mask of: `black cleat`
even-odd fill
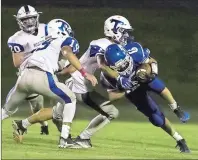
[[[43,135],[49,135],[49,133],[48,126],[41,126],[41,130],[40,134]]]
[[[13,120],[12,122],[12,126],[14,130],[13,133],[13,138],[16,142],[20,142],[21,143],[23,138],[23,134],[26,133],[27,133],[27,129],[22,126],[22,120]]]
[[[82,147],[80,148],[91,148],[92,147],[91,140],[89,139],[83,139],[79,136],[73,141],[76,143]]]
[[[80,146],[73,141],[70,134],[69,133],[69,137],[66,139],[62,137],[60,137],[59,142],[59,143],[58,147],[61,148],[77,148],[75,149],[80,148],[82,148]]]
[[[180,152],[183,153],[190,153],[191,152],[187,145],[185,140],[183,139],[182,139],[178,141],[177,142],[176,148],[179,148]]]

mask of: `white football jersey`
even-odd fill
[[[73,53],[78,53],[79,51],[79,45],[76,39],[68,35],[64,35],[56,30],[47,27],[47,34],[44,36],[40,37],[40,41],[37,42],[37,46],[39,46],[34,50],[32,51],[32,55],[24,61],[20,68],[23,69],[27,67],[34,66],[36,66],[47,72],[54,74],[54,72],[58,70],[58,62],[61,48],[64,46],[70,46],[72,49]]]
[[[24,52],[25,54],[24,60],[28,58],[32,53],[33,50],[38,47],[38,42],[40,41],[41,37],[45,36],[46,32],[46,25],[41,23],[38,28],[38,34],[36,35],[31,34],[27,33],[22,30],[21,30],[17,32],[8,39],[8,45],[11,50],[12,53],[16,53]]]
[[[80,61],[83,67],[88,73],[92,74],[96,73],[95,72],[99,67],[98,63],[97,62],[97,55],[101,54],[103,55],[106,49],[112,42],[106,38],[102,38],[100,39],[91,41],[91,42],[88,48],[85,53],[81,56]],[[73,92],[78,93],[85,93],[93,90],[93,88],[89,81],[84,78],[79,71],[76,71],[70,75],[73,76],[67,81],[66,82],[66,83],[72,80],[72,86],[70,86],[70,88]]]

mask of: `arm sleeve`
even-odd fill
[[[90,45],[90,57],[94,57],[98,55],[103,55],[105,51],[99,46],[97,45]]]
[[[10,48],[11,52],[14,53],[18,53],[26,51],[25,50],[25,46],[19,41],[15,40],[11,37],[12,38],[9,38],[7,43],[9,48]]]
[[[65,46],[70,46],[72,48],[72,52],[76,54],[79,53],[79,47],[80,49],[78,41],[74,38],[72,37],[68,37],[65,39],[64,40],[61,45],[61,48]]]

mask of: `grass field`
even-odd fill
[[[9,119],[2,122],[2,159],[79,159],[117,159],[125,158],[144,159],[148,158],[163,159],[194,159],[198,158],[198,128],[196,124],[189,124],[185,125],[179,124],[175,124],[175,126],[185,137],[192,152],[191,154],[183,154],[179,153],[175,146],[176,142],[160,129],[152,126],[151,124],[144,122],[138,122],[140,123],[125,121],[115,121],[111,124],[99,132],[92,138],[92,142],[94,147],[90,149],[58,149],[57,145],[59,133],[57,131],[54,125],[49,121],[50,136],[43,136],[39,135],[40,128],[39,124],[30,127],[27,135],[25,135],[23,144],[17,144],[13,141],[12,137],[12,133],[11,120],[13,119]],[[75,120],[73,124],[72,135],[75,136],[81,131],[88,121],[84,120]]]

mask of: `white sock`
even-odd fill
[[[100,115],[97,116],[93,119],[92,120],[84,131],[80,134],[80,138],[85,139],[89,139],[98,131],[104,127],[108,124],[110,123],[110,121],[107,117]]]
[[[2,108],[1,113],[1,120],[3,120],[9,117],[9,116],[5,110],[5,109]]]
[[[182,136],[177,133],[179,132],[175,132],[173,136],[173,138],[177,141],[181,140],[182,139],[184,138]]]
[[[68,103],[64,105],[63,114],[63,123],[66,123],[64,122],[68,123],[72,123],[75,113],[76,109],[76,101],[75,99],[72,103]]]
[[[29,127],[31,124],[28,120],[27,118],[24,120],[22,120],[22,126],[25,128]]]
[[[62,127],[61,133],[61,137],[64,137],[62,138],[67,139],[69,135],[70,131],[70,126],[66,125],[63,124]]]
[[[173,102],[175,103],[169,104],[170,107],[173,111],[178,108],[177,102]]]

